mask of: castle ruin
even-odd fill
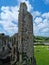
[[[0,60],[3,61],[6,59],[7,60],[9,58],[10,60],[9,60],[10,63],[9,65],[36,65],[36,61],[34,57],[34,42],[33,42],[35,40],[33,38],[34,35],[33,35],[33,18],[32,15],[27,11],[27,6],[24,1],[24,2],[20,4],[20,8],[19,8],[19,15],[18,15],[18,33],[14,35],[14,36],[12,37],[12,45],[11,45],[11,49],[9,45],[7,45],[8,47],[7,47],[10,52],[8,52],[7,56],[5,54],[7,53],[4,54],[5,56],[4,59],[2,59],[3,56],[2,57],[0,57]],[[2,48],[3,48],[3,46],[5,46],[3,43]],[[1,55],[2,55],[1,51],[0,51]],[[6,52],[7,52],[7,49]],[[10,54],[10,57],[9,54]],[[3,49],[5,51],[4,49]],[[9,57],[7,58],[7,57]],[[8,63],[8,62],[7,62]],[[6,65],[7,65],[7,64]]]
[[[35,64],[34,59],[35,61],[34,56],[34,51],[33,38],[34,34],[33,36],[33,22],[32,24],[33,19],[31,14],[27,11],[27,7],[25,3],[21,3],[20,5],[18,19],[18,45],[19,57],[19,61],[24,63],[26,65],[30,65],[29,62],[30,60],[31,65],[34,65]]]

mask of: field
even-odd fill
[[[37,45],[39,46],[34,46],[34,53],[36,60],[37,65],[49,65],[49,46],[44,46],[40,45],[42,46]]]

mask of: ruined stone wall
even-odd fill
[[[25,25],[26,29],[26,33],[25,31],[27,37],[26,40],[27,40],[26,44],[28,44],[26,48],[27,48],[27,53],[28,57],[33,57],[34,50],[33,45],[33,25],[32,20],[33,22],[32,17],[32,16],[28,11],[25,17],[27,19],[25,20],[26,24]],[[24,42],[24,44],[25,44],[25,43]]]
[[[26,53],[27,56],[30,60],[30,57],[33,57],[34,50],[33,45],[33,29],[32,16],[27,10],[27,8],[25,4],[26,3],[24,3],[20,5],[19,15],[18,20],[18,37],[19,35],[18,41],[19,39],[18,44],[18,48],[20,53]]]
[[[12,55],[11,59],[12,63],[10,64],[14,64],[18,59],[18,33],[16,33],[16,34],[12,36],[12,50],[11,51]]]

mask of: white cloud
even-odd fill
[[[0,16],[0,25],[1,23],[3,27],[6,32],[7,30],[7,33],[11,35],[19,31],[18,30],[17,24],[12,23],[14,22],[17,23],[18,23],[18,6],[12,7],[8,7],[2,6],[1,8],[2,12],[0,14],[1,18]],[[6,33],[5,31],[4,34],[5,33]],[[13,22],[12,22],[12,21],[13,21]]]
[[[44,14],[43,12],[42,17],[45,18],[49,19],[49,12],[45,13]]]
[[[12,35],[17,32],[18,32],[18,28],[16,24],[14,24],[10,21],[0,21],[0,25],[1,23],[3,27],[5,31],[6,31],[7,31],[8,34]],[[3,32],[5,33],[7,33],[5,32]]]
[[[40,17],[35,17],[37,18],[33,21],[37,24],[42,23],[42,18]]]
[[[49,28],[45,28],[41,31],[44,33],[45,33],[49,31]]]
[[[11,20],[11,21],[15,20],[15,22],[18,18],[18,9],[19,7],[18,6],[12,7],[6,7],[2,6],[1,11],[2,9],[1,15],[1,19],[6,20]]]
[[[43,0],[45,4],[49,4],[49,0]]]
[[[45,34],[49,35],[48,33],[49,31],[49,12],[41,14],[40,12],[38,13],[41,15],[36,14],[38,15],[35,14],[34,21],[33,19],[34,23],[34,34],[37,35],[45,35]],[[36,11],[34,12],[36,13]]]
[[[33,11],[32,13],[33,17],[34,18],[38,16],[38,17],[41,16],[41,12],[37,11]]]

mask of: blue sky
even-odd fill
[[[34,28],[33,26],[34,30],[34,35],[39,36],[49,36],[49,0],[0,0],[0,33],[5,33],[6,35],[10,35],[10,36],[18,32],[18,15],[19,11],[18,13],[19,8],[19,4],[22,2],[25,2],[27,4],[28,10],[33,16],[33,24]]]

